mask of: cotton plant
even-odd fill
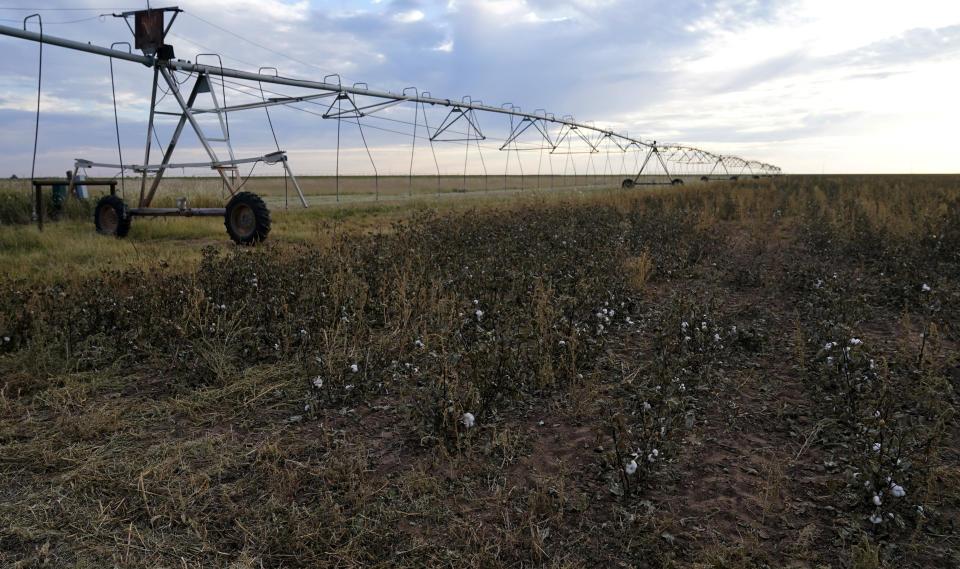
[[[604,334],[611,324],[615,313],[615,311],[605,307],[601,307],[595,314],[596,323],[595,326],[595,332],[597,336]]]
[[[684,401],[688,400],[686,380],[681,378],[689,375],[689,370],[679,369],[676,375],[659,385],[644,384],[641,388],[646,392],[642,398],[637,396],[635,406],[629,413],[614,413],[608,427],[615,450],[614,456],[609,456],[607,460],[619,466],[619,475],[625,479],[621,483],[625,488],[642,486],[649,477],[659,470],[666,459],[665,448],[674,449],[681,444],[689,415],[688,406]]]
[[[929,430],[929,422],[917,417],[915,408],[912,412],[901,412],[901,404],[890,390],[885,379],[872,390],[860,394],[862,410],[854,429],[845,429],[854,451],[850,464],[852,471],[847,478],[849,486],[857,498],[855,509],[860,510],[871,527],[884,532],[905,528],[925,514],[917,509],[917,502],[922,502],[929,473],[925,465],[929,455],[926,449],[937,433]]]

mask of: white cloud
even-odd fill
[[[180,5],[188,10],[200,13],[216,13],[221,14],[242,15],[246,17],[261,18],[265,17],[276,21],[306,21],[309,17],[310,2],[303,0],[292,4],[276,0],[181,0]]]
[[[960,1],[913,0],[907,5],[887,0],[795,0],[781,4],[759,0],[683,0],[651,10],[620,0],[450,0],[435,3],[387,2],[338,3],[319,0],[181,0],[186,10],[264,47],[255,46],[189,17],[178,18],[172,37],[179,57],[193,59],[196,52],[220,52],[226,66],[255,69],[260,65],[276,65],[281,75],[315,79],[339,71],[346,85],[362,79],[373,89],[396,92],[413,83],[441,98],[471,93],[492,103],[511,100],[529,110],[539,107],[652,139],[682,142],[782,165],[787,171],[942,171],[960,168],[948,125],[960,124],[960,110],[952,100],[960,85]],[[106,62],[90,55],[45,49],[42,130],[54,112],[76,123],[81,113],[94,114],[109,143],[113,116]],[[36,104],[36,48],[0,37],[6,58],[0,58],[0,111],[28,125]],[[149,96],[149,69],[116,61],[118,101],[122,122],[137,133],[133,147],[141,144]],[[320,120],[308,131],[303,125],[315,118],[278,108],[272,115],[282,142],[288,149],[313,148],[330,154],[329,140],[322,138],[332,123]],[[109,19],[106,24],[57,30],[63,36],[104,45],[130,38],[124,25]],[[402,141],[378,139],[385,131],[371,131],[378,168],[406,170]],[[87,141],[42,138],[51,156]],[[265,122],[263,112],[230,116],[238,134],[245,120]],[[450,149],[450,168],[463,167],[463,146]],[[411,108],[400,106],[383,111],[409,116]],[[568,156],[556,155],[553,167],[565,168]],[[23,150],[7,141],[0,154]],[[357,153],[357,170],[365,168],[366,153]],[[494,147],[484,159],[504,158]],[[494,119],[480,116],[485,132]],[[432,157],[424,155],[424,169],[432,169]],[[4,140],[30,139],[31,131]],[[244,99],[231,90],[230,102]]]
[[[433,51],[444,52],[449,53],[453,51],[454,47],[454,43],[452,39],[449,39],[433,48]]]
[[[553,23],[566,21],[570,18],[564,17],[546,18],[542,18],[532,11],[523,16],[522,21],[529,23]]]
[[[419,10],[412,10],[408,11],[402,12],[396,14],[394,18],[397,22],[404,23],[411,23],[418,22],[424,19],[425,16],[423,12]]]
[[[918,0],[911,2],[907,10],[901,1],[879,0],[804,0],[781,7],[770,20],[745,21],[739,17],[738,7],[728,2],[718,4],[712,12],[686,27],[687,31],[704,34],[698,56],[684,62],[684,69],[695,72],[717,72],[734,70],[790,53],[802,52],[806,57],[824,57],[863,47],[875,42],[898,36],[909,30],[920,28],[937,28],[960,23],[960,3],[940,0]]]

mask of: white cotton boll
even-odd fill
[[[323,378],[320,376],[316,376],[313,380],[313,386],[319,389],[323,387],[324,381],[323,383]]]
[[[301,329],[300,332],[301,335],[306,335],[307,333],[308,332],[304,329]]]
[[[354,387],[354,385],[350,384],[348,384],[344,386],[344,388],[347,392],[348,391],[352,390]]]
[[[869,368],[872,369],[870,370],[875,369],[875,362],[872,358],[870,361],[869,359]]]
[[[719,342],[720,340],[720,336],[719,334],[715,334],[714,336],[714,340],[715,342]]]
[[[880,506],[882,505],[882,501],[879,495],[875,494],[874,494],[872,499],[872,503],[876,506]]]
[[[873,513],[869,518],[869,522],[870,521],[874,524],[878,524],[882,523],[883,519],[882,516],[877,513]]]
[[[657,455],[658,457],[659,453],[658,449],[654,448],[653,450],[652,448],[651,454],[656,457]]]
[[[684,320],[681,324],[681,328],[684,332],[688,328],[689,324],[685,321]]]
[[[894,484],[891,491],[892,495],[897,498],[903,498],[906,494],[905,490],[901,486]]]
[[[9,336],[4,336],[3,341],[6,342],[10,342],[11,340]]]
[[[475,416],[471,413],[467,412],[463,414],[462,421],[466,428],[470,429],[474,426],[475,422]]]
[[[647,460],[651,463],[655,462],[656,459],[654,455],[652,453],[647,455]]]
[[[563,340],[559,340],[558,343],[559,346],[565,346],[566,344],[567,343]]]
[[[707,330],[707,324],[705,321],[701,323],[701,331],[706,332]]]
[[[922,292],[930,292],[932,288],[925,283],[924,283],[921,288]]]
[[[691,337],[689,336],[685,336],[684,339],[685,342],[689,342],[691,339]]]
[[[484,312],[481,310],[476,310],[475,312],[475,316],[476,316],[478,320],[482,319]]]
[[[652,409],[652,407],[649,403],[645,401],[643,404],[643,408],[648,411]]]
[[[628,475],[632,475],[636,472],[638,467],[637,463],[633,460],[632,460],[625,466],[625,471]]]
[[[849,343],[854,346],[859,345],[863,343],[860,339],[854,338],[853,338],[849,340]]]
[[[875,419],[876,418],[879,418],[881,416],[881,412],[878,410],[876,410],[874,414]]]
[[[424,347],[424,343],[419,339],[417,339],[414,343],[416,347],[420,347],[420,348]]]
[[[350,367],[350,371],[353,373],[357,373],[358,371],[358,365],[356,364],[351,364]]]
[[[473,301],[472,301],[474,305],[478,305],[479,302],[478,299],[473,299]]]
[[[872,447],[873,451],[876,452],[880,452],[882,448],[882,447],[881,443],[877,442],[875,442]]]

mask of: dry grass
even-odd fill
[[[128,240],[95,236],[86,220],[63,219],[38,232],[30,226],[0,226],[0,566],[318,567],[329,566],[954,567],[960,558],[953,532],[960,500],[956,419],[960,306],[960,179],[953,177],[808,177],[648,191],[529,195],[522,199],[358,205],[276,213],[269,247],[228,247],[220,220],[136,220]],[[874,524],[865,479],[883,486],[883,523]],[[894,497],[885,476],[904,486],[907,495]],[[920,357],[920,330],[931,333]],[[475,414],[474,428],[463,424],[464,412]]]

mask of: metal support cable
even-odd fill
[[[415,103],[414,106],[415,113],[413,125],[413,129],[410,164],[408,178],[408,197],[412,197],[412,175],[414,163],[416,141],[416,137],[418,122],[419,104]],[[414,89],[415,93],[419,96],[418,90],[414,87],[409,87],[403,90],[404,95],[408,89]],[[429,129],[427,133],[429,137]]]
[[[488,192],[488,179],[489,175],[486,167],[480,142],[482,135],[478,133],[478,137],[474,139],[476,141],[478,152],[480,158],[481,164],[484,174],[484,190]]]
[[[339,181],[339,162],[340,150],[341,128],[341,119],[339,115],[341,111],[341,103],[338,96],[337,103],[338,110],[337,125],[337,142],[335,174],[336,194],[336,201],[340,202]]]
[[[440,193],[441,185],[441,174],[439,165],[433,140],[432,139],[429,134],[430,130],[428,119],[424,103],[414,103],[419,105],[423,108],[424,123],[425,129],[427,133],[427,137],[437,173],[437,186],[438,194]]]
[[[374,169],[375,185],[375,191],[376,199],[379,200],[379,173],[364,134],[360,121],[360,117],[357,117],[356,122],[362,140],[372,167]]]
[[[35,136],[31,169],[31,181],[35,180],[35,167],[38,144],[39,126],[41,103],[42,66],[43,62],[43,44],[42,40],[43,34],[43,28],[42,19],[39,13],[35,13],[24,18],[23,23],[23,27],[26,32],[26,24],[29,19],[36,17],[40,27],[40,35],[41,39],[39,51],[38,76],[37,99],[37,108],[35,124]],[[38,214],[43,205],[33,200],[34,202],[32,216],[37,219],[42,229],[42,220]]]
[[[118,153],[120,168],[121,196],[125,201],[125,182],[123,160],[120,135],[115,86],[115,81],[113,63],[113,57],[109,59],[113,108],[115,117],[115,125]],[[116,42],[111,45],[111,49],[118,45],[125,44],[130,48],[129,42]]]
[[[280,152],[281,150],[269,110],[269,107],[264,106],[264,108],[273,140],[274,140],[277,151]],[[284,205],[285,209],[289,209],[289,198],[288,177],[286,168],[284,168]],[[267,101],[262,84],[259,80],[258,85],[263,103]],[[273,70],[275,75],[278,75],[278,70],[273,67],[260,67],[257,73],[261,73],[265,70]],[[226,101],[225,89],[227,88],[226,81],[221,78],[221,85],[224,90],[224,101]]]

